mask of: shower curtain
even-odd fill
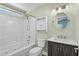
[[[15,13],[6,11],[2,9],[0,9],[0,57],[2,55],[6,55],[13,52],[13,51],[21,48],[28,45],[28,43],[29,41],[29,44],[32,43],[36,42],[35,41],[35,19],[33,17],[29,17],[28,19],[30,19],[29,22],[28,22],[27,17],[22,17],[24,16],[20,17],[21,15]],[[27,26],[28,27],[29,25],[29,32],[28,30]],[[19,17],[17,16],[19,15]]]

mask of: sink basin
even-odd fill
[[[66,44],[79,46],[79,45],[76,40],[67,39],[63,39],[52,37],[53,38],[49,38],[48,41],[57,42]]]

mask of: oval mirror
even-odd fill
[[[69,22],[69,20],[66,14],[64,13],[57,13],[55,17],[55,24],[58,29],[65,29],[67,26]]]

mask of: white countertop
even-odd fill
[[[48,41],[61,43],[72,45],[79,46],[79,42],[78,44],[76,40],[72,40],[64,39],[57,39],[53,37],[51,38],[49,38]]]

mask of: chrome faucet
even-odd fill
[[[62,39],[67,39],[67,37],[62,35],[58,35],[57,38]]]

